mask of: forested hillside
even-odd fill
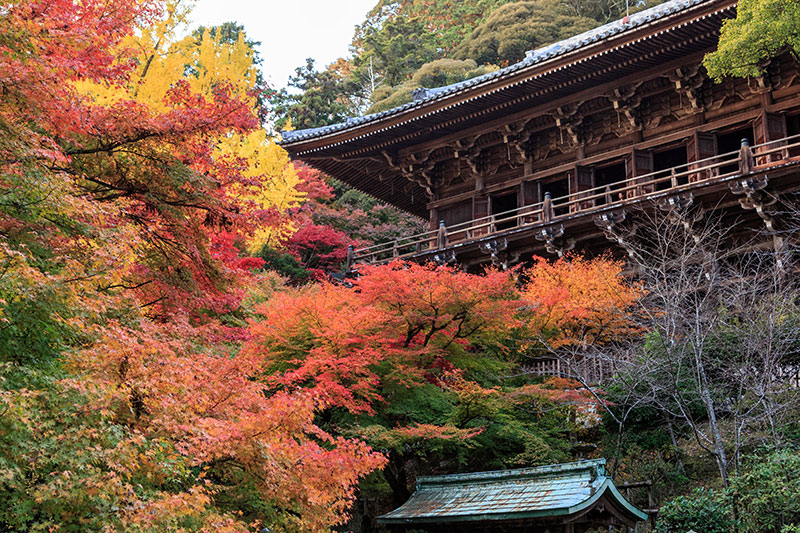
[[[212,28],[187,28],[190,6],[179,0],[13,0],[0,8],[0,523],[2,532],[375,531],[374,517],[406,501],[418,476],[549,464],[604,455],[617,481],[652,481],[654,505],[662,507],[658,531],[797,532],[800,524],[798,389],[776,371],[797,364],[800,290],[786,256],[776,272],[774,257],[760,251],[739,264],[719,242],[724,228],[707,218],[705,234],[688,235],[665,218],[640,221],[639,256],[684,274],[674,280],[647,262],[630,267],[609,257],[542,259],[515,269],[469,274],[454,267],[400,263],[363,268],[345,284],[329,282],[329,274],[340,271],[347,245],[381,242],[419,229],[423,223],[290,160],[267,131],[281,127],[312,127],[405,101],[413,88],[455,82],[519,60],[524,51],[619,17],[625,5],[606,1],[381,0],[354,32],[352,56],[318,70],[312,61],[298,70],[291,93],[264,86],[258,53],[240,21]],[[712,75],[750,75],[769,54],[788,49],[797,58],[797,7],[791,0],[749,0],[724,35],[722,51],[707,62]],[[603,390],[579,380],[537,375],[532,367],[544,359],[568,362],[592,357],[627,361]]]
[[[321,126],[341,121],[348,116],[383,110],[411,101],[411,90],[420,87],[436,87],[464,80],[522,60],[527,52],[622,17],[626,12],[625,0],[537,0],[529,1],[489,0],[381,0],[356,29],[351,46],[351,58],[340,60],[319,70],[312,60],[297,69],[296,75],[289,80],[289,86],[301,92],[280,91],[273,99],[274,119],[279,130],[289,118],[293,127],[299,129]],[[632,1],[629,11],[634,12],[659,3],[664,0]]]

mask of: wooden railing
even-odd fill
[[[358,249],[348,248],[347,269],[358,263],[380,263],[412,257],[420,253],[446,249],[452,245],[530,227],[545,226],[579,213],[583,214],[633,203],[703,185],[718,183],[784,163],[791,159],[791,152],[800,148],[800,135],[795,135],[750,147],[744,139],[741,149],[638,176],[626,181],[581,191],[552,199],[546,194],[544,201],[449,226],[441,221],[438,229],[419,233],[388,242]]]
[[[539,377],[551,376],[578,380],[584,383],[594,385],[602,385],[609,378],[615,374],[614,362],[602,356],[587,356],[568,360],[557,357],[550,357],[542,356],[534,358],[532,362],[523,367],[525,373]]]

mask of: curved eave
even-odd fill
[[[398,176],[388,176],[385,181],[381,182],[376,179],[357,161],[340,161],[333,158],[309,159],[303,161],[311,167],[337,179],[370,196],[424,220],[428,219],[427,199],[425,191],[419,185],[408,182],[403,178]],[[404,187],[410,188],[411,192],[403,192]]]
[[[632,522],[648,520],[647,514],[640,510],[625,499],[618,490],[610,479],[606,479],[590,497],[583,501],[571,506],[532,511],[499,513],[491,513],[457,516],[423,516],[410,518],[394,517],[388,516],[392,513],[378,517],[378,523],[392,525],[405,525],[439,523],[509,521],[543,518],[563,518],[575,515],[579,515],[588,510],[598,502],[606,493],[610,493],[614,501],[627,516],[625,518]]]

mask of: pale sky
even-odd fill
[[[260,52],[263,59],[262,70],[272,87],[280,88],[285,86],[289,76],[294,74],[294,69],[304,63],[307,57],[315,58],[318,70],[338,58],[348,56],[348,48],[356,25],[363,21],[368,11],[377,4],[377,0],[198,0],[191,15],[192,27],[218,25],[229,20],[243,25],[249,38],[262,43]]]

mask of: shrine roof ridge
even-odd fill
[[[715,0],[669,0],[663,3],[560,41],[526,52],[526,57],[521,61],[500,69],[467,80],[436,88],[420,88],[413,90],[413,101],[384,111],[348,118],[344,122],[313,128],[280,132],[282,138],[277,144],[286,145],[321,137],[378,121],[428,104],[473,87],[505,78],[525,68],[536,65],[650,23],[697,5],[714,1]]]
[[[574,462],[525,468],[443,475],[435,476],[420,476],[417,480],[417,485],[459,484],[467,482],[494,482],[512,479],[523,479],[557,477],[566,477],[574,475],[588,474],[593,473],[601,478],[606,475],[605,469],[606,458],[586,460]]]

